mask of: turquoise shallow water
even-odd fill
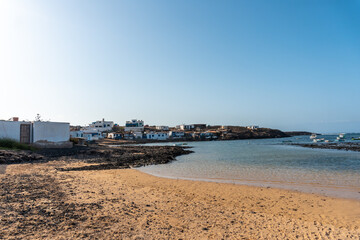
[[[142,171],[157,176],[170,178],[222,182],[268,187],[274,187],[283,188],[338,197],[360,199],[360,153],[348,151],[315,149],[284,145],[281,141],[310,142],[309,136],[280,139],[247,140],[201,142],[192,142],[188,143],[195,153],[178,157],[177,161],[163,165],[155,165],[139,168]],[[337,136],[326,136],[330,139]]]

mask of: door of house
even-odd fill
[[[30,142],[30,124],[21,124],[20,127],[20,141],[21,143],[25,143],[29,144]]]

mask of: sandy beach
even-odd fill
[[[24,164],[11,165],[7,167],[6,174],[0,175],[0,218],[2,223],[0,227],[0,238],[9,239],[74,239],[79,238],[118,239],[321,239],[360,239],[360,201],[339,199],[278,189],[253,187],[228,184],[166,179],[152,176],[133,169],[118,169],[94,171],[57,171],[62,167],[77,167],[88,165],[87,163],[71,163],[63,161],[54,161],[46,163]]]

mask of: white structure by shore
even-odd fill
[[[68,142],[70,137],[70,124],[62,122],[50,122],[36,121],[32,122],[28,121],[17,121],[17,117],[15,121],[0,121],[0,138],[8,138],[19,142],[28,144],[33,143],[50,143],[57,143]]]
[[[183,138],[185,137],[185,133],[182,131],[170,131],[169,133],[169,137],[175,139]]]
[[[148,132],[150,133],[146,133],[146,139],[155,140],[167,140],[169,136],[168,133],[164,132]]]

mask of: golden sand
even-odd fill
[[[58,161],[43,164],[25,164],[8,166],[4,175],[0,175],[0,179],[7,175],[8,178],[23,174],[52,177],[52,184],[60,191],[64,193],[63,200],[53,200],[55,205],[51,206],[51,196],[42,202],[40,198],[32,203],[34,208],[52,208],[54,212],[65,210],[59,204],[75,206],[70,216],[79,216],[75,220],[61,213],[58,221],[40,216],[46,222],[56,222],[56,228],[38,226],[34,229],[22,226],[24,230],[16,230],[17,221],[28,221],[30,217],[20,217],[16,211],[12,215],[0,212],[3,221],[11,216],[15,224],[0,227],[4,238],[34,239],[39,238],[54,239],[87,238],[110,239],[298,239],[360,239],[360,201],[334,198],[279,189],[254,187],[228,184],[168,179],[152,176],[133,169],[121,170],[80,171],[62,172],[54,169],[69,164]],[[23,203],[12,203],[21,208]],[[31,218],[35,225],[37,219]],[[56,206],[55,201],[60,202]]]

